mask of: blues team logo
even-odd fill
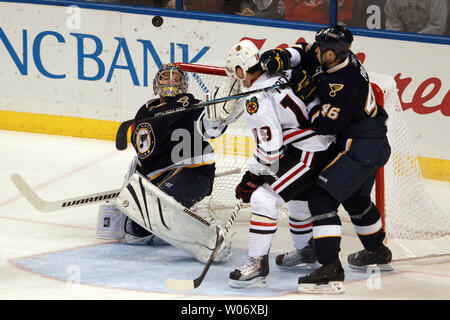
[[[334,84],[330,83],[329,86],[331,90],[330,90],[329,94],[331,97],[335,97],[337,92],[343,89],[344,85],[342,84]]]
[[[258,108],[259,107],[258,102],[256,97],[252,97],[251,99],[247,100],[246,101],[246,109],[249,114],[253,114],[257,112]]]
[[[140,123],[136,128],[134,132],[134,140],[138,158],[143,159],[150,155],[153,151],[155,146],[155,136],[152,128],[149,123]]]

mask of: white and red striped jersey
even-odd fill
[[[249,170],[256,174],[261,174],[266,166],[270,166],[281,158],[288,144],[303,151],[313,152],[326,150],[335,139],[335,135],[320,135],[312,130],[308,116],[308,110],[321,102],[317,98],[307,106],[295,95],[290,87],[282,89],[275,89],[249,96],[245,101],[245,119],[247,126],[253,134],[257,147],[252,159],[249,164]],[[274,74],[266,72],[255,80],[249,90],[253,90],[273,86],[271,85],[286,83],[290,77],[290,70]]]

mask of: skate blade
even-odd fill
[[[322,285],[315,284],[309,283],[311,284],[305,283],[299,284],[298,287],[298,291],[302,293],[319,294],[341,294],[345,293],[345,288],[342,281],[331,281],[327,284],[320,284]]]
[[[381,272],[390,272],[394,270],[390,264],[380,264],[374,265],[376,264],[364,266],[360,266],[349,264],[349,267],[352,269],[367,273],[367,272],[372,271],[378,270]]]
[[[259,287],[263,287],[267,286],[267,278],[265,277],[259,277],[247,281],[243,280],[234,280],[230,279],[229,282],[229,286],[236,289],[249,288]]]
[[[316,269],[322,265],[317,262],[312,262],[314,263],[303,263],[288,265],[276,265],[277,268],[285,270],[293,270],[300,269],[298,270],[311,269]]]

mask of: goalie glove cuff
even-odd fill
[[[243,110],[240,106],[240,99],[233,99],[220,103],[214,104],[207,106],[206,111],[206,120],[213,122],[218,122],[224,125],[230,123],[234,121],[242,114]],[[228,78],[221,83],[219,87],[217,87],[213,95],[213,99],[216,99],[230,96],[238,94],[241,92],[240,84],[238,80],[232,78]]]

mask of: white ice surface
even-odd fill
[[[239,291],[234,294],[200,294],[195,291],[184,293],[163,292],[150,289],[116,288],[83,282],[77,285],[69,271],[65,280],[24,267],[19,262],[25,259],[38,262],[46,254],[52,255],[80,250],[93,247],[101,251],[103,240],[96,239],[95,232],[98,204],[48,213],[41,213],[34,209],[20,194],[9,179],[10,174],[17,172],[22,175],[41,197],[47,200],[56,200],[120,187],[123,177],[133,154],[131,147],[124,151],[116,151],[113,141],[105,141],[7,131],[0,131],[0,187],[0,299],[196,299],[261,299],[260,294],[253,295],[248,292],[244,295]],[[450,298],[450,256],[435,258],[394,262],[395,273],[384,275],[379,278],[370,277],[346,283],[346,294],[337,296],[297,294],[295,290],[279,295],[265,295],[263,299],[303,300],[324,299],[403,299],[407,300],[446,299]],[[425,184],[430,194],[445,211],[450,211],[450,182],[426,180]],[[291,248],[289,230],[282,225],[276,234],[271,253],[276,254]],[[342,245],[342,261],[350,253],[361,248],[352,230],[344,230]],[[234,224],[233,230],[237,233],[233,242],[233,249],[244,252],[247,247],[247,237],[248,225]],[[202,268],[197,265],[191,274],[194,278],[198,275]],[[124,274],[133,274],[132,264],[129,270],[122,270]],[[171,266],[169,262],[166,267],[170,274]],[[236,266],[231,262],[229,272]],[[209,272],[214,275],[214,265]],[[271,268],[275,268],[272,259]]]

